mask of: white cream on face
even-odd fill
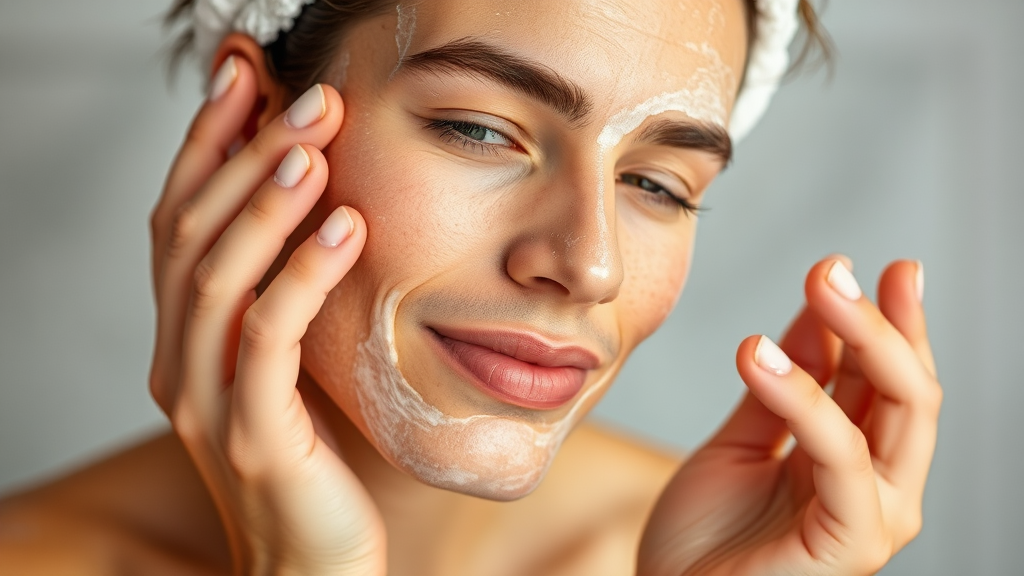
[[[611,116],[597,138],[598,150],[597,170],[598,182],[598,220],[600,228],[601,265],[590,268],[590,274],[605,279],[609,273],[607,238],[609,234],[604,205],[605,181],[605,161],[608,152],[620,144],[623,138],[637,129],[649,118],[670,111],[680,112],[695,120],[711,123],[725,128],[727,113],[722,91],[733,85],[734,78],[731,68],[724,64],[718,52],[707,43],[685,43],[686,48],[703,60],[704,64],[696,69],[682,89],[657,95],[629,109],[623,110]]]
[[[394,339],[395,319],[401,292],[395,291],[375,303],[370,334],[366,340],[358,345],[353,373],[356,392],[363,418],[381,454],[394,465],[427,484],[454,491],[497,500],[510,500],[526,495],[538,485],[564,439],[581,416],[580,410],[590,396],[607,384],[610,373],[580,396],[565,416],[551,424],[535,425],[495,415],[474,415],[462,418],[451,417],[430,404],[405,380],[398,367],[398,354]]]
[[[416,26],[416,7],[412,6],[404,7],[400,4],[396,6],[397,16],[397,22],[395,38],[398,51],[398,59],[395,67],[391,74],[392,79],[400,68],[405,59],[412,41]]]
[[[334,79],[332,86],[340,92],[344,87],[347,81],[348,70],[351,60],[351,55],[349,51],[345,49],[337,59],[333,72],[331,75]]]

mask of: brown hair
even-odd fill
[[[289,32],[280,34],[276,40],[264,48],[269,73],[295,97],[322,79],[336,54],[337,49],[347,31],[358,22],[381,14],[394,5],[395,0],[317,0],[304,8]],[[802,35],[799,49],[790,70],[792,72],[811,64],[830,64],[833,51],[831,39],[821,24],[816,11],[810,0],[799,0],[798,10]],[[195,0],[175,0],[165,19],[165,24],[170,28],[184,27],[184,31],[178,36],[171,47],[171,68],[176,68],[181,59],[190,52],[194,41],[194,33],[188,25]],[[755,41],[757,6],[756,0],[743,0],[746,7],[748,47]]]

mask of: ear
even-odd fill
[[[256,104],[243,132],[244,140],[250,140],[259,130],[282,112],[288,103],[287,90],[272,77],[267,66],[264,50],[249,36],[239,33],[231,33],[223,39],[214,55],[210,76],[211,80],[224,61],[230,56],[244,59],[250,64],[256,75],[258,92]]]

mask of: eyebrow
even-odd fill
[[[472,74],[488,78],[520,93],[544,103],[574,124],[579,124],[589,116],[593,109],[593,102],[582,88],[541,63],[525,58],[470,36],[407,57],[402,63],[402,68],[412,71],[439,74]],[[723,127],[714,124],[669,120],[659,120],[650,124],[637,138],[637,142],[708,152],[718,157],[725,166],[732,160],[732,140]]]
[[[408,57],[402,63],[402,67],[415,71],[454,74],[473,74],[489,78],[511,89],[541,102],[553,109],[574,124],[578,124],[593,112],[593,103],[581,87],[540,63],[514,54],[492,45],[472,38],[462,38]]]
[[[722,161],[723,165],[727,165],[732,157],[732,141],[727,131],[719,125],[699,122],[671,120],[664,119],[653,122],[642,131],[635,141],[639,142],[707,152],[716,156]]]

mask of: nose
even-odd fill
[[[605,303],[616,299],[623,279],[623,268],[616,233],[614,183],[609,181],[607,187],[595,176],[582,181],[554,183],[528,196],[528,205],[519,211],[523,218],[507,255],[506,266],[507,274],[517,283],[527,288],[560,296],[576,303]]]

